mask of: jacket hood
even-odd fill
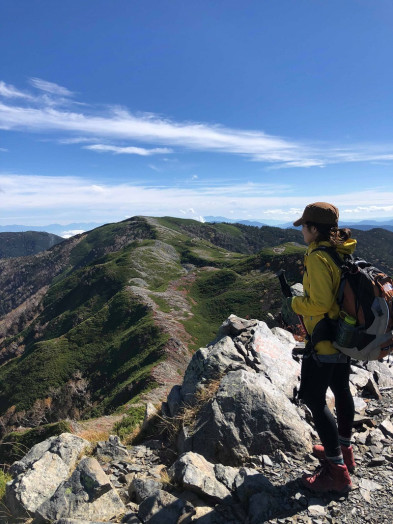
[[[355,239],[350,238],[341,245],[340,244],[337,248],[338,253],[343,254],[345,254],[352,255],[356,248],[357,242]]]
[[[357,242],[355,239],[350,238],[342,244],[336,247],[337,251],[337,252],[343,255],[348,254],[348,255],[352,255],[356,248]],[[331,244],[327,241],[324,241],[320,242],[312,242],[308,247],[307,252],[308,254],[312,252],[313,250],[319,246],[324,246],[331,247]]]

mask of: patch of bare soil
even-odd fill
[[[164,348],[165,358],[152,369],[151,376],[160,386],[145,395],[142,399],[155,404],[163,400],[173,386],[181,383],[183,375],[191,357],[189,346],[192,337],[186,331],[182,322],[192,317],[191,305],[187,291],[196,278],[195,270],[190,270],[187,274],[169,283],[167,290],[163,292],[153,292],[143,287],[131,286],[130,290],[152,309],[155,322],[164,333],[168,334],[169,338]]]
[[[95,437],[101,438],[102,435],[102,440],[106,440],[111,433],[112,435],[114,425],[124,417],[124,413],[119,415],[110,415],[88,420],[81,420],[77,422],[72,423],[73,427],[72,428],[74,433],[79,436],[88,440],[92,439]]]

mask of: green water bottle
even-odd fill
[[[353,347],[354,343],[356,328],[356,318],[353,317],[342,311],[339,318],[338,327],[336,338],[336,342],[339,346],[346,347]]]

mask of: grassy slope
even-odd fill
[[[129,279],[141,276],[140,271],[134,267],[140,250],[145,257],[147,248],[154,240],[149,239],[134,242],[119,251],[97,259],[72,272],[68,267],[51,287],[44,301],[44,310],[34,323],[22,333],[5,341],[5,345],[23,342],[25,350],[22,356],[9,362],[0,368],[0,407],[1,413],[14,404],[17,410],[30,408],[36,398],[43,398],[52,390],[60,387],[78,371],[89,378],[97,413],[112,410],[123,400],[125,389],[129,398],[131,390],[136,394],[145,385],[151,366],[161,358],[161,349],[168,338],[158,330],[153,321],[152,314],[127,287]],[[93,240],[88,236],[82,245],[78,245],[78,253],[73,253],[74,267],[82,266],[82,262],[93,258],[92,252],[102,253],[106,244],[113,239],[113,229],[121,225],[110,225],[93,231]],[[162,285],[173,275],[170,267],[158,275],[153,270],[152,287]],[[150,277],[144,273],[144,278]]]
[[[250,228],[246,226],[222,224],[201,224],[196,221],[167,218],[153,220],[156,227],[139,218],[140,231],[132,232],[137,239],[127,245],[120,241],[118,251],[105,254],[114,237],[120,238],[128,226],[126,222],[105,226],[90,233],[72,250],[70,264],[55,280],[45,298],[43,311],[33,324],[22,333],[7,340],[6,344],[25,344],[25,354],[0,368],[0,414],[13,405],[18,409],[29,409],[36,399],[45,397],[51,389],[59,388],[78,371],[89,378],[94,408],[90,415],[109,413],[140,393],[142,389],[152,387],[148,377],[152,366],[162,358],[162,350],[167,338],[156,326],[151,312],[129,288],[137,278],[145,282],[150,295],[162,311],[169,314],[173,308],[165,299],[153,294],[166,290],[169,282],[182,277],[184,265],[193,264],[195,278],[183,283],[194,316],[182,321],[192,337],[192,350],[214,339],[220,323],[231,313],[244,317],[265,319],[268,312],[276,312],[281,306],[281,294],[273,272],[285,267],[290,282],[300,281],[304,248],[298,244],[300,235],[298,231],[273,228]],[[364,234],[359,243],[372,249],[380,237],[374,234],[371,243]]]
[[[9,232],[0,233],[0,258],[10,258],[33,255],[50,248],[55,245],[64,241],[62,237],[50,233],[33,231],[29,231],[25,232]]]
[[[245,243],[245,234],[247,227],[229,224],[202,224],[194,221],[166,217],[158,220],[161,225],[177,231],[178,235],[167,240],[177,247],[183,263],[190,262],[197,266],[195,282],[191,285],[185,286],[192,306],[193,316],[184,322],[185,329],[193,336],[192,350],[204,345],[215,338],[219,325],[232,313],[242,317],[266,319],[268,312],[276,313],[281,306],[281,292],[273,273],[283,266],[287,268],[289,276],[294,281],[301,279],[301,270],[304,248],[289,241],[276,252],[270,248],[266,248],[256,255],[250,255],[228,251],[220,246],[224,244],[249,251],[250,245]],[[259,246],[264,244],[264,233],[260,234]],[[280,231],[279,240],[285,239],[286,232]],[[293,239],[293,231],[288,230],[288,238]],[[212,238],[218,245],[214,245],[208,238]],[[271,228],[274,236],[276,228]],[[257,231],[261,228],[250,228]],[[223,231],[225,236],[220,236]]]

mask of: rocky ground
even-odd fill
[[[352,477],[354,488],[347,496],[314,494],[302,487],[299,479],[305,473],[312,473],[320,463],[311,455],[312,443],[318,443],[307,409],[297,403],[293,396],[297,386],[300,365],[291,355],[296,342],[290,334],[278,328],[271,330],[264,323],[230,316],[222,326],[216,343],[196,351],[186,371],[182,386],[174,386],[159,415],[148,405],[144,425],[145,437],[141,444],[126,447],[114,436],[90,449],[89,442],[69,432],[38,444],[23,458],[11,467],[13,481],[8,484],[5,501],[9,509],[0,518],[5,523],[25,521],[30,514],[33,523],[80,524],[96,524],[100,522],[124,522],[130,524],[249,524],[298,522],[303,523],[393,523],[393,506],[390,501],[393,491],[393,372],[386,363],[353,364],[350,382],[356,409],[353,443],[357,467]],[[327,399],[333,410],[332,396]],[[161,431],[163,422],[167,433]]]
[[[314,494],[302,487],[298,480],[304,472],[313,472],[320,463],[310,454],[299,456],[278,452],[268,455],[252,457],[246,469],[250,473],[260,473],[272,483],[276,492],[271,495],[270,517],[259,522],[280,523],[298,522],[303,523],[389,523],[393,523],[393,426],[387,422],[393,413],[393,390],[382,391],[382,399],[365,399],[367,406],[364,416],[357,416],[353,442],[357,467],[352,477],[354,488],[347,496]],[[257,522],[254,516],[248,514],[240,504],[236,506],[236,497],[226,503],[215,503],[205,494],[188,491],[175,483],[165,483],[167,469],[172,465],[175,455],[163,441],[155,440],[127,449],[127,456],[119,457],[110,461],[100,461],[105,471],[110,475],[112,482],[120,491],[127,506],[127,512],[123,521],[137,523],[139,505],[146,495],[150,495],[159,489],[167,491],[177,498],[187,500],[194,504],[195,515],[188,514],[187,519],[173,520],[173,524],[191,522],[230,524]],[[270,505],[260,501],[266,507]],[[141,479],[139,483],[135,479]]]

